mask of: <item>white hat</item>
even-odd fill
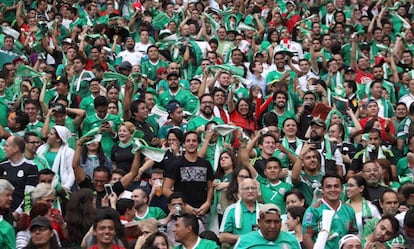
[[[348,241],[353,240],[358,240],[356,241],[361,242],[359,237],[356,235],[352,234],[348,234],[346,235],[340,239],[339,243],[339,247],[337,248],[341,249],[344,244]]]
[[[55,129],[58,134],[59,138],[61,138],[62,142],[65,144],[67,144],[67,140],[71,137],[71,133],[68,128],[64,127],[66,126],[55,125],[53,128]]]

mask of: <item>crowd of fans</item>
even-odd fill
[[[284,1],[262,0],[151,0],[32,0],[16,1],[7,0],[0,3],[0,198],[0,244],[5,248],[136,248],[264,248],[393,249],[414,248],[414,30],[412,26],[414,3],[403,0],[294,0]]]

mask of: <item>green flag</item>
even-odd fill
[[[43,75],[43,74],[35,70],[31,67],[23,64],[18,64],[18,66],[16,72],[17,75],[23,78],[26,77],[33,77],[31,78],[38,77],[42,77]]]

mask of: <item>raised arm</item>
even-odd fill
[[[81,139],[76,142],[76,146],[72,163],[72,167],[74,172],[75,178],[76,183],[79,184],[83,182],[86,178],[86,174],[82,167],[80,167],[80,159],[82,150],[83,142]]]
[[[123,115],[124,120],[129,120],[131,117],[130,106],[132,102],[133,90],[134,90],[132,81],[130,80],[128,80],[125,84],[125,92],[123,101],[124,117]]]
[[[76,127],[76,128],[80,128],[79,127],[83,120],[86,116],[86,111],[78,108],[66,108],[67,113],[70,113],[75,114],[75,118],[74,118],[73,122]]]
[[[140,166],[141,166],[140,162],[141,154],[139,150],[138,149],[135,153],[135,154],[131,167],[130,171],[124,176],[122,177],[120,181],[122,185],[125,189],[130,185],[138,174]]]

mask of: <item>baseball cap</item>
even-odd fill
[[[31,221],[29,229],[31,230],[32,229],[35,227],[47,227],[51,228],[51,224],[49,219],[48,218],[43,216],[40,216],[35,218]]]
[[[351,67],[349,67],[345,69],[345,74],[349,72],[351,72],[355,73],[356,71]]]
[[[316,125],[321,127],[326,128],[326,124],[325,123],[322,119],[316,118],[317,119],[313,119],[310,123],[310,125]]]
[[[275,213],[280,214],[280,210],[279,207],[274,204],[270,203],[266,204],[263,204],[260,208],[260,215],[265,214],[271,213]]]
[[[158,68],[156,72],[157,72],[157,75],[164,73],[167,73],[167,69],[163,67],[159,68]]]
[[[370,99],[365,103],[364,108],[367,108],[369,104],[374,103],[377,105],[378,105],[377,101],[374,99]]]
[[[71,38],[66,38],[62,41],[62,45],[63,43],[72,44],[73,42]]]
[[[167,105],[166,109],[169,114],[173,113],[177,108],[181,107],[179,102],[177,101],[172,101]]]
[[[119,70],[128,70],[128,71],[132,69],[132,66],[130,62],[126,61],[122,62],[119,66]]]
[[[66,77],[57,77],[54,83],[57,84],[62,83],[66,85],[69,85],[69,82]]]

